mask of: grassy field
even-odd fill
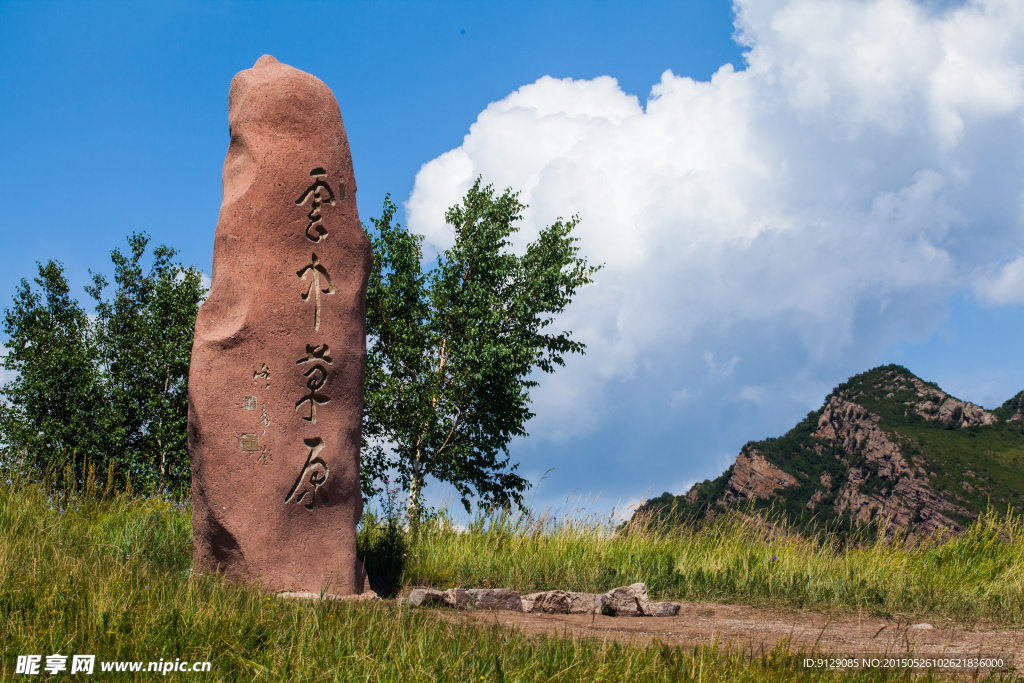
[[[464,532],[444,521],[428,526],[405,566],[404,581],[415,585],[512,587],[524,592],[559,587],[568,590],[598,592],[639,581],[646,583],[653,599],[708,600],[894,616],[946,617],[962,623],[988,622],[1024,626],[1024,523],[1018,516],[985,515],[964,534],[941,542],[910,543],[901,538],[857,543],[829,536],[813,541],[784,526],[773,526],[733,513],[697,530],[684,526],[665,528],[643,523],[632,525],[627,533],[614,533],[614,526],[594,519],[538,520],[524,514],[478,519]]]
[[[295,603],[208,576],[190,576],[191,534],[188,506],[115,494],[103,500],[86,494],[52,498],[31,485],[15,482],[0,487],[0,649],[4,654],[0,676],[13,679],[17,654],[94,654],[98,660],[181,660],[213,662],[209,674],[170,673],[180,680],[227,681],[664,681],[911,680],[908,671],[831,672],[802,668],[799,656],[780,649],[752,658],[711,647],[623,646],[582,639],[527,636],[515,631],[453,625],[428,612],[396,607],[393,603]],[[980,525],[965,538],[933,549],[880,546],[843,550],[811,545],[783,532],[766,532],[734,518],[698,534],[660,532],[650,528],[617,535],[597,520],[537,520],[527,516],[478,519],[463,533],[442,519],[425,526],[417,543],[408,547],[402,583],[603,590],[636,580],[646,581],[658,597],[723,599],[836,608],[923,611],[1020,623],[1022,544],[1019,523]],[[369,524],[361,533],[362,552],[379,562],[388,539],[387,528]],[[97,674],[97,680],[150,680],[154,673]]]

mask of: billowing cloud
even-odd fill
[[[1024,257],[1019,257],[997,270],[994,276],[983,277],[976,283],[976,290],[986,300],[994,304],[1024,303]]]
[[[940,11],[905,0],[741,0],[735,5],[737,38],[747,49],[745,70],[724,66],[706,83],[665,71],[643,104],[609,76],[586,80],[542,78],[489,105],[471,126],[461,146],[424,165],[406,205],[409,226],[437,250],[450,246],[453,236],[442,217],[479,175],[498,188],[517,188],[528,208],[518,247],[559,216],[580,215],[580,247],[591,262],[606,264],[593,285],[582,291],[560,321],[588,346],[588,355],[541,382],[531,432],[559,438],[590,433],[631,392],[655,395],[677,408],[696,391],[709,406],[708,387],[719,386],[722,405],[738,396],[768,411],[766,396],[785,392],[795,404],[820,399],[837,367],[858,371],[892,340],[925,336],[947,313],[945,301],[959,291],[996,304],[1024,302],[1024,173],[1024,4],[1008,0],[983,0]],[[662,380],[663,391],[640,390]]]

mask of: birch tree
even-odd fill
[[[510,462],[508,446],[514,436],[528,436],[524,426],[531,417],[529,391],[538,385],[535,369],[551,374],[568,353],[584,353],[584,345],[572,339],[570,331],[552,330],[554,319],[600,268],[588,266],[572,233],[579,219],[559,220],[542,231],[521,257],[510,252],[510,241],[525,208],[511,189],[498,196],[478,178],[460,203],[447,210],[446,219],[456,238],[453,246],[438,256],[431,269],[423,270],[422,238],[393,223],[396,208],[388,195],[381,216],[367,232],[375,254],[367,292],[367,363],[364,432],[368,440],[363,459],[364,493],[373,493],[388,472],[396,472],[408,495],[411,517],[418,521],[427,476],[454,486],[468,512],[473,495],[484,505],[520,504],[529,482],[516,473],[517,464]]]

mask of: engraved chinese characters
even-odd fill
[[[327,174],[324,168],[314,168],[309,174],[315,178],[313,183],[295,203],[299,205],[305,204],[309,199],[312,207],[308,215],[309,222],[305,233],[308,239],[316,244],[321,238],[327,235],[327,229],[322,225],[320,207],[325,202],[334,205],[334,195],[329,185],[324,179]]]
[[[306,366],[303,372],[308,392],[299,398],[295,405],[296,412],[308,401],[309,416],[303,415],[302,419],[314,424],[317,423],[317,405],[329,403],[330,397],[325,393],[320,393],[328,379],[327,365],[332,364],[329,345],[325,343],[317,345],[306,343],[305,356],[296,360],[296,365]],[[297,481],[285,498],[285,502],[299,502],[306,496],[306,489],[302,488],[299,496],[294,495],[308,476],[308,484],[312,487],[309,502],[304,506],[309,510],[314,510],[317,493],[325,506],[330,500],[324,488],[329,471],[328,464],[317,455],[325,446],[322,438],[318,436],[303,442],[311,450]],[[307,216],[311,220],[304,234],[311,242],[318,242],[328,235],[328,230],[322,226],[320,208],[326,191],[333,205],[333,194],[324,178],[326,171],[319,167],[309,172],[316,180],[295,203],[301,205],[311,196],[313,208]],[[310,287],[301,297],[304,301],[315,295],[314,333],[319,331],[321,315],[321,293],[334,294],[334,289],[327,271],[314,252],[311,262],[298,271],[299,277],[305,279],[307,272],[311,275]],[[320,280],[321,275],[326,283],[326,288],[321,289]]]
[[[304,281],[309,274],[310,284],[301,297],[304,300],[314,300],[314,330],[318,331],[320,327],[321,309],[321,294],[334,294],[334,288],[329,274],[324,266],[320,262],[317,256],[314,252],[311,257],[311,261],[298,271],[298,276]]]
[[[326,481],[329,470],[327,463],[317,455],[324,447],[323,441],[317,438],[303,440],[305,444],[310,450],[306,461],[298,478],[286,497],[286,502],[300,502],[305,498],[307,493],[311,494],[305,509],[312,510],[315,506],[318,494],[324,506],[328,503],[329,499],[323,485]]]
[[[329,402],[329,397],[323,394],[318,394],[317,390],[323,387],[327,379],[327,373],[324,363],[328,364],[332,362],[328,353],[330,348],[325,344],[316,347],[307,343],[306,348],[306,357],[298,360],[296,364],[312,363],[311,367],[302,374],[308,379],[306,385],[310,393],[296,401],[296,411],[304,402],[309,401],[310,416],[302,418],[311,422],[316,423],[316,404]]]
[[[320,209],[325,200],[332,206],[335,202],[333,193],[324,178],[327,174],[323,168],[318,167],[309,172],[315,179],[313,183],[295,203],[302,206],[309,199],[313,207],[307,215],[309,223],[305,231],[306,238],[316,244],[328,235],[328,230],[322,225],[322,215]],[[303,301],[311,299],[315,302],[314,309],[314,330],[318,331],[320,326],[321,305],[321,294],[333,294],[334,290],[329,273],[313,252],[309,263],[302,267],[297,274],[304,281],[308,273],[311,282],[302,297]]]
[[[224,198],[215,236],[212,287],[198,315],[189,384],[189,446],[192,459],[194,564],[197,569],[218,570],[276,591],[304,591],[349,594],[364,590],[365,575],[355,553],[355,527],[362,510],[358,476],[365,354],[365,291],[371,256],[356,210],[356,187],[340,112],[330,90],[315,78],[265,56],[233,79],[229,99],[230,142],[224,168]]]

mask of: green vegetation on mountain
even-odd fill
[[[989,508],[1001,513],[1024,510],[1024,391],[991,412],[955,398],[898,365],[886,365],[855,376],[833,389],[821,406],[783,436],[746,443],[733,466],[716,479],[699,483],[682,497],[666,493],[640,507],[641,515],[695,521],[714,518],[726,509],[740,507],[784,516],[790,524],[838,529],[886,525],[891,532],[930,533],[940,530],[960,531]]]

